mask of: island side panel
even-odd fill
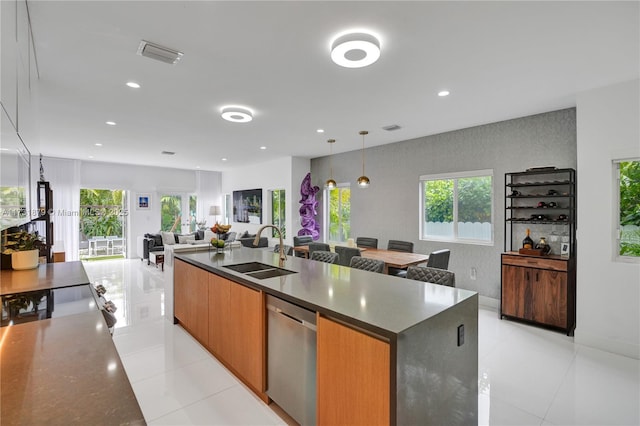
[[[478,419],[478,296],[474,295],[437,315],[401,333],[398,338],[397,365],[397,425],[416,424],[477,425]],[[459,346],[458,330],[460,325],[464,326],[464,342]]]

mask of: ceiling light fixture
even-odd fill
[[[222,118],[228,121],[240,123],[244,123],[252,121],[253,117],[253,112],[251,109],[241,106],[229,105],[221,108],[221,114]]]
[[[266,146],[262,146],[261,145],[260,150],[265,150],[268,148]]]
[[[372,33],[362,30],[356,30],[345,32],[338,35],[331,41],[330,47],[332,61],[338,65],[349,68],[361,68],[372,64],[376,62],[380,56],[380,42],[378,37]]]
[[[337,185],[335,180],[333,179],[332,158],[332,149],[334,142],[335,144],[335,139],[328,139],[327,142],[329,143],[330,147],[330,155],[329,159],[330,173],[330,178],[326,181],[325,186],[325,188],[330,189],[334,189]]]
[[[131,82],[127,82],[126,85],[131,88],[135,88],[136,89],[142,87],[138,83],[130,81]]]
[[[94,145],[97,147],[101,147],[104,145],[101,143],[95,143]]]
[[[446,90],[441,90],[443,91],[438,92],[438,96],[441,97],[445,97],[449,95],[450,93],[450,92]]]
[[[316,132],[319,133],[324,133],[324,130],[322,129],[317,129]]]
[[[106,121],[106,124],[111,126],[115,126],[116,124],[116,122],[110,121]]]
[[[363,188],[368,188],[370,184],[370,180],[365,174],[364,151],[364,141],[365,137],[368,133],[369,132],[364,130],[359,132],[360,135],[362,135],[362,176],[361,176],[357,179],[357,183],[358,187]]]
[[[228,161],[228,159],[226,158],[221,158],[221,161],[226,162],[224,161]]]

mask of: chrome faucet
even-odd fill
[[[258,246],[262,231],[267,228],[271,228],[275,229],[278,233],[279,239],[279,267],[283,267],[284,263],[287,259],[286,255],[284,251],[284,245],[283,240],[282,233],[281,229],[274,225],[265,225],[258,229],[256,236],[253,243],[254,246]]]

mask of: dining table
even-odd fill
[[[425,254],[404,252],[367,247],[357,247],[360,249],[362,257],[380,260],[384,262],[383,274],[388,274],[388,267],[404,269],[410,266],[420,264],[428,261],[429,255]],[[308,258],[309,254],[309,246],[295,246],[293,250],[302,254]],[[333,250],[333,246],[331,246],[332,252]]]

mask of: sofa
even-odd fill
[[[254,248],[261,248],[268,247],[268,237],[260,237],[258,245],[256,246],[253,245],[256,235],[257,234],[250,234],[246,231],[239,235],[236,239],[243,247]]]
[[[155,234],[145,234],[143,239],[141,260],[146,260],[149,265],[149,252],[156,251],[164,251],[165,255],[165,264],[171,266],[173,263],[173,254],[177,252],[187,252],[203,250],[208,250],[210,246],[210,242],[212,238],[219,238],[224,240],[232,247],[239,247],[240,243],[235,242],[235,232],[218,235],[208,230],[194,232],[190,234],[180,235],[169,232],[162,232]]]

